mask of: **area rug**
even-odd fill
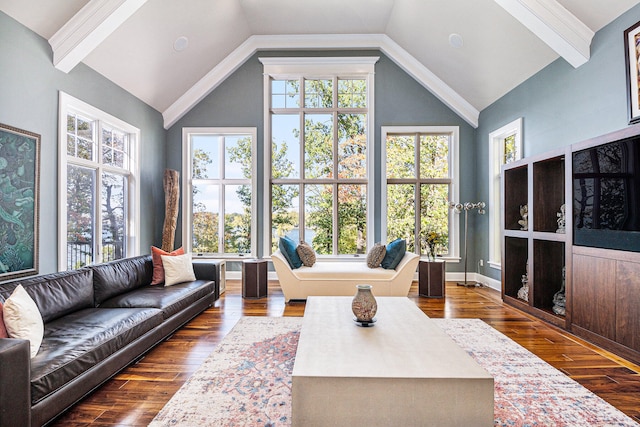
[[[293,317],[276,318],[262,317],[243,317],[208,358],[156,416],[149,426],[291,426],[291,378],[302,319]],[[513,427],[543,426],[548,427],[639,426],[633,420],[579,384],[479,319],[432,319],[494,377],[495,388],[494,425]]]

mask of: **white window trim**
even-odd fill
[[[430,133],[449,134],[451,137],[451,142],[449,150],[449,164],[452,165],[453,171],[451,178],[452,182],[449,202],[454,202],[459,200],[459,126],[381,126],[381,164],[380,168],[381,174],[381,189],[380,193],[382,210],[381,219],[381,228],[383,241],[387,241],[387,217],[386,213],[387,199],[387,183],[386,140],[388,134],[409,133]],[[441,259],[448,261],[460,262],[460,249],[459,240],[460,236],[459,223],[459,215],[455,213],[452,209],[449,209],[449,222],[450,226],[449,245],[449,255]]]
[[[58,174],[58,271],[67,271],[67,203],[66,199],[67,189],[67,115],[71,112],[80,113],[106,123],[126,132],[131,136],[129,142],[129,156],[127,200],[127,208],[129,213],[127,217],[126,252],[125,256],[130,257],[140,254],[140,207],[139,198],[140,194],[139,171],[139,164],[140,130],[133,126],[99,109],[64,92],[59,92]],[[106,166],[104,170],[110,170]]]
[[[504,156],[504,147],[503,143],[504,139],[515,134],[516,156],[516,160],[522,158],[522,134],[523,118],[519,118],[488,134],[489,136],[488,140],[489,166],[489,205],[493,207],[489,212],[489,254],[488,265],[495,269],[501,270],[501,217],[503,209],[500,203],[500,180],[496,180],[496,176],[499,176]]]
[[[374,189],[375,177],[373,162],[375,152],[374,135],[375,116],[374,112],[375,98],[374,82],[375,66],[380,57],[366,57],[262,57],[258,59],[263,65],[264,82],[263,86],[264,136],[264,177],[265,211],[270,204],[268,197],[270,193],[271,163],[270,79],[280,80],[306,78],[332,78],[337,75],[340,79],[352,77],[359,78],[366,76],[367,86],[367,154],[366,158],[367,176],[367,247],[372,248],[375,242],[374,231],[374,208],[378,192]],[[263,234],[263,253],[266,258],[271,256],[271,221],[266,219],[271,213],[266,213]]]
[[[183,149],[182,156],[182,179],[184,191],[183,190],[182,207],[183,216],[182,223],[182,238],[183,246],[186,252],[192,253],[192,202],[193,198],[192,189],[192,175],[193,163],[191,157],[192,150],[191,135],[207,135],[211,134],[222,135],[250,135],[252,140],[252,170],[257,172],[257,128],[253,127],[187,127],[182,130]],[[258,212],[257,197],[257,174],[253,174],[251,179],[252,193],[251,242],[251,250],[250,257],[257,257],[257,217],[262,214]],[[246,258],[246,255],[232,255],[219,253],[210,255],[214,258],[237,259]]]

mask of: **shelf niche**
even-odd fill
[[[533,245],[533,254],[534,258],[533,267],[533,285],[530,286],[533,299],[533,306],[537,308],[554,314],[552,310],[554,304],[553,301],[554,295],[561,289],[563,280],[562,271],[565,264],[565,244],[562,242],[542,240],[534,240]]]
[[[540,232],[555,232],[558,228],[558,212],[560,212],[561,205],[565,204],[565,165],[564,156],[560,156],[533,163],[533,230]]]
[[[517,292],[522,286],[522,277],[526,272],[528,257],[528,240],[525,238],[505,237],[505,252],[509,254],[508,260],[502,264],[504,276],[504,295],[517,299]],[[523,304],[527,304],[527,301],[520,300]]]
[[[521,230],[521,225],[517,222],[522,219],[520,212],[520,206],[528,204],[528,169],[527,166],[505,170],[504,175],[504,228],[510,230]]]

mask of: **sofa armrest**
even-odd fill
[[[225,261],[217,260],[193,260],[193,266],[195,275],[197,280],[207,280],[215,282],[215,299],[217,300],[220,294],[221,280],[223,279],[221,275],[221,263]]]
[[[30,377],[30,345],[28,340],[0,338],[0,365],[3,369],[0,373],[0,426],[6,427],[31,426]]]

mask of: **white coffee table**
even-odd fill
[[[459,426],[488,427],[494,424],[494,379],[432,321],[410,300],[404,297],[379,297],[375,327],[358,327],[352,319],[351,297],[314,297],[307,300],[292,378],[292,426],[386,426]]]

